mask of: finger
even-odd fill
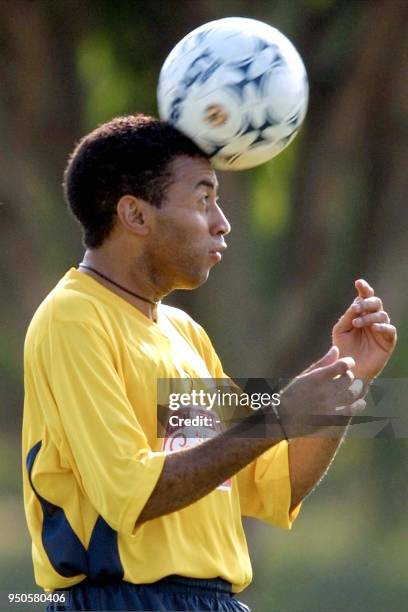
[[[302,373],[302,375],[310,372],[318,368],[324,367],[333,363],[338,359],[339,355],[339,350],[337,346],[332,346],[326,354],[319,360],[311,365],[305,370]]]
[[[380,298],[374,296],[369,298],[363,299],[357,298],[358,301],[356,301],[352,304],[351,308],[354,313],[371,312],[375,312],[383,310],[383,306],[382,302]]]
[[[369,326],[375,323],[382,323],[389,324],[390,320],[388,314],[383,311],[373,313],[369,314],[353,319],[352,323],[356,327],[360,328]]]
[[[341,317],[335,325],[333,329],[333,334],[346,332],[352,330],[353,326],[352,322],[357,312],[362,312],[357,310],[357,305],[366,299],[374,297],[374,291],[368,283],[363,279],[359,279],[355,281],[355,286],[359,295],[355,300]]]
[[[366,407],[366,401],[361,398],[349,405],[336,407],[335,411],[348,416],[354,416],[361,413]]]
[[[357,297],[336,324],[335,331],[338,332],[350,331],[353,326],[353,320],[357,314],[365,312],[375,312],[379,310],[382,310],[383,306],[381,299],[374,296],[367,298]]]
[[[373,289],[365,279],[359,279],[355,281],[355,286],[357,290],[358,294],[360,298],[366,298],[370,297],[374,295],[374,291]]]
[[[336,401],[336,406],[340,405],[345,407],[350,406],[361,398],[361,394],[358,393],[352,389],[349,388],[343,392],[337,395],[335,399]]]
[[[365,393],[364,382],[360,379],[355,379],[350,371],[348,371],[345,376],[342,377],[330,382],[332,393],[336,395],[337,405],[341,404],[348,405],[361,397]],[[352,377],[350,380],[350,374]]]
[[[339,359],[334,363],[324,367],[313,370],[312,374],[319,379],[332,379],[337,376],[341,376],[345,375],[348,370],[352,370],[355,366],[355,360],[351,357],[346,357]]]
[[[383,323],[374,323],[372,326],[373,330],[380,333],[388,341],[394,343],[397,341],[397,331],[394,325]]]
[[[351,387],[354,382],[354,376],[351,370],[347,370],[343,375],[335,377],[334,379],[330,379],[327,384],[331,385],[330,386],[330,393],[333,395],[339,395],[343,394]]]

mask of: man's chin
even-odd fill
[[[208,269],[198,273],[194,275],[189,276],[182,279],[176,288],[184,290],[192,290],[197,288],[203,285],[208,279],[210,270]]]

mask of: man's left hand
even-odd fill
[[[355,283],[358,296],[335,325],[332,332],[333,342],[339,349],[341,357],[352,356],[357,364],[353,371],[356,378],[364,379],[368,381],[378,375],[385,366],[395,347],[397,339],[396,328],[391,324],[388,314],[384,311],[381,299],[375,296],[373,288],[363,279],[359,279]]]

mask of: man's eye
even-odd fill
[[[208,193],[204,194],[200,197],[200,203],[206,206],[210,205],[213,200],[218,206],[219,204],[219,198],[218,196],[214,198],[212,194]]]

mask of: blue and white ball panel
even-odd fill
[[[187,135],[212,157],[213,166],[222,169],[239,170],[252,167],[271,159],[293,140],[306,114],[308,99],[308,85],[306,72],[301,58],[291,42],[275,28],[255,20],[243,18],[226,18],[203,25],[183,38],[170,53],[161,70],[158,89],[159,115],[170,122]]]

